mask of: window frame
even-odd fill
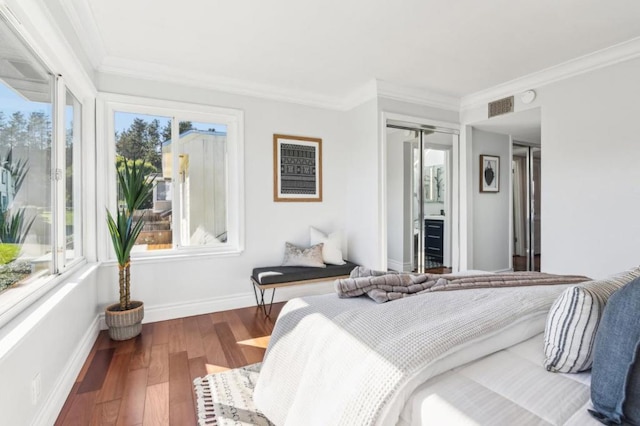
[[[78,158],[74,171],[74,177],[84,181],[87,175],[87,169],[82,166],[88,154],[82,146],[91,135],[85,130],[90,111],[85,108],[86,99],[78,96],[79,88],[69,83],[59,74],[52,71],[55,67],[50,65],[12,20],[7,18],[3,11],[0,11],[0,18],[22,43],[24,47],[42,67],[50,79],[51,101],[51,157],[50,162],[51,174],[48,180],[51,192],[50,206],[51,210],[51,228],[50,232],[51,244],[51,258],[47,270],[31,275],[20,285],[0,293],[0,329],[36,302],[45,294],[65,281],[87,263],[85,251],[86,221],[86,206],[87,198],[79,189],[79,185],[73,185],[77,211],[74,208],[74,220],[84,225],[80,227],[74,226],[74,232],[78,238],[74,240],[78,245],[73,259],[66,260],[66,208],[65,197],[66,191],[65,156],[66,140],[65,109],[67,92],[73,95],[79,107],[79,111],[74,111],[74,116],[80,119],[79,134],[74,136],[74,153]]]
[[[115,262],[115,257],[106,225],[106,208],[114,210],[117,202],[116,168],[115,113],[119,112],[167,117],[172,120],[172,140],[178,140],[179,121],[207,122],[227,125],[227,218],[228,238],[226,243],[207,246],[180,246],[179,214],[172,215],[172,248],[132,253],[132,258],[138,261],[198,256],[217,256],[240,255],[244,250],[244,111],[237,109],[109,93],[99,93],[97,105],[97,158],[103,158],[98,164],[98,175],[107,177],[99,184],[98,199],[106,200],[105,207],[98,206],[98,221],[100,245],[99,258],[111,262]],[[173,169],[172,193],[177,194],[176,181],[177,169]],[[174,196],[171,207],[177,212],[180,207],[180,199]],[[172,152],[175,165],[179,150],[175,148]]]

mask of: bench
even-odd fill
[[[324,268],[309,267],[287,266],[262,267],[253,269],[251,280],[257,306],[262,307],[263,311],[267,317],[270,315],[276,289],[282,287],[326,281],[332,279],[346,278],[357,265],[348,261],[343,265],[328,265]],[[268,288],[272,290],[268,313],[265,301],[265,293]],[[258,290],[260,294],[260,299],[258,299]]]

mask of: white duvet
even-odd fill
[[[566,285],[467,290],[426,294],[379,305],[365,298],[339,299],[335,294],[295,299],[284,307],[277,321],[254,393],[255,404],[275,425],[389,425],[398,423],[401,410],[408,398],[418,386],[437,374],[517,343],[541,332],[544,328],[544,319],[549,308]]]
[[[601,424],[586,411],[592,407],[590,401],[590,372],[574,374],[550,373],[543,366],[543,334],[541,333],[521,343],[446,372],[429,380],[414,391],[403,408],[398,426],[437,426],[442,425],[471,426],[484,425],[501,426],[524,425],[584,426]]]

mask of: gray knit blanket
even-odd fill
[[[343,298],[360,296],[365,294],[378,303],[382,303],[428,292],[457,290],[475,288],[490,288],[524,286],[563,284],[576,283],[588,281],[588,277],[571,275],[558,275],[535,272],[511,272],[490,274],[486,273],[473,275],[465,274],[415,274],[377,271],[360,266],[352,271],[349,278],[335,280],[335,290],[339,297]]]
[[[405,401],[419,385],[434,375],[515,344],[543,331],[547,312],[554,301],[568,285],[542,285],[534,286],[475,288],[462,291],[439,291],[402,298],[391,303],[377,303],[367,297],[341,298],[334,294],[293,299],[286,304],[276,322],[253,395],[256,407],[278,426],[328,426],[337,425],[378,426],[395,425]]]

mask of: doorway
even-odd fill
[[[457,131],[426,126],[419,126],[390,120],[387,124],[386,164],[387,198],[387,268],[394,271],[423,273],[427,271],[437,273],[450,272],[452,264],[451,233],[452,225],[451,217],[452,185],[452,149],[458,138]]]
[[[541,261],[541,235],[540,231],[541,221],[540,209],[541,205],[541,181],[540,177],[541,159],[541,147],[514,141],[512,154],[513,188],[512,204],[513,218],[513,240],[512,245],[513,271],[540,271]]]

